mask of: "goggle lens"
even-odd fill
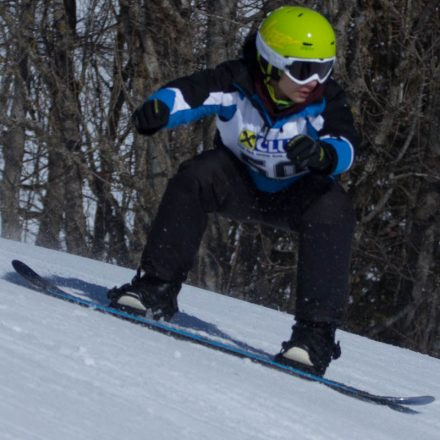
[[[310,79],[310,80],[317,79],[321,83],[325,81],[328,77],[334,65],[334,60],[330,60],[321,62],[313,61],[303,61],[295,60],[289,65],[285,67],[287,71],[293,79],[297,80],[303,83]]]

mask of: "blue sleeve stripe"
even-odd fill
[[[193,108],[192,108],[184,101],[182,97],[178,98],[175,90],[168,88],[163,88],[151,95],[148,99],[149,100],[157,99],[165,103],[170,110],[170,116],[166,128],[174,128],[180,125],[189,123],[197,120],[203,117],[216,114],[224,120],[228,120],[232,118],[236,110],[236,104],[226,106],[219,104],[213,104],[203,105]]]
[[[232,118],[236,110],[236,106],[234,105],[229,106],[225,107],[221,105],[204,105],[199,107],[183,110],[177,111],[173,114],[170,115],[169,121],[166,127],[169,128],[173,128],[180,125],[192,122],[201,118],[207,116],[215,114],[219,115],[223,120],[228,120]]]
[[[332,174],[333,175],[337,175],[343,172],[348,170],[351,166],[353,162],[354,158],[354,150],[352,145],[347,139],[343,138],[336,138],[324,137],[326,138],[321,138],[321,140],[333,146],[336,151],[338,158],[338,162],[336,167]]]

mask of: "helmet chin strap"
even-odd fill
[[[293,106],[294,104],[291,100],[287,99],[288,100],[277,98],[275,90],[272,81],[279,81],[281,77],[282,72],[277,68],[267,62],[264,58],[257,54],[257,58],[261,73],[262,73],[262,81],[267,91],[270,98],[275,105],[280,109],[284,109]]]
[[[294,102],[288,99],[281,99],[276,96],[275,88],[274,87],[271,83],[270,81],[264,81],[264,84],[272,101],[276,104],[278,108],[282,109],[293,106]]]

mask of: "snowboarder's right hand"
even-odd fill
[[[332,146],[324,141],[312,139],[310,136],[300,134],[291,139],[285,147],[286,154],[292,163],[300,169],[308,168],[310,171],[321,174],[329,174],[335,166],[336,160],[336,154]]]
[[[135,110],[132,116],[132,120],[138,133],[145,135],[151,135],[157,132],[167,124],[169,117],[169,109],[163,102],[157,99],[145,101],[142,105]]]

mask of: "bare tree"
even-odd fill
[[[1,230],[3,237],[17,240],[21,239],[22,230],[20,218],[20,187],[22,175],[25,144],[25,126],[24,122],[27,108],[26,99],[29,75],[28,54],[26,49],[30,41],[29,36],[26,32],[22,33],[23,29],[28,29],[32,27],[34,2],[30,0],[8,5],[4,5],[2,9],[3,39],[2,49],[4,61],[2,68],[2,78],[0,86],[0,98],[3,108],[8,108],[9,112],[2,112],[0,119],[5,129],[1,135],[1,142],[4,146],[3,151],[4,166],[0,189]]]
[[[182,161],[212,147],[214,126],[212,118],[146,138],[135,134],[130,121],[131,112],[152,92],[170,80],[204,68],[210,68],[227,59],[239,57],[245,38],[255,32],[265,13],[288,2],[280,0],[163,1],[131,0],[92,0],[83,3],[72,0],[19,0],[0,3],[0,101],[4,110],[0,115],[0,205],[2,236],[17,239],[29,239],[47,247],[58,248],[135,268],[166,184]],[[337,32],[338,60],[334,76],[346,89],[363,140],[354,169],[341,179],[345,187],[353,193],[358,217],[352,268],[352,292],[346,327],[360,333],[436,355],[440,354],[439,256],[440,228],[439,164],[440,90],[440,14],[437,0],[312,1],[304,0],[295,3],[317,9],[329,17]],[[286,232],[239,223],[212,216],[189,282],[273,307],[294,312],[295,292],[296,236]]]
[[[338,74],[348,86],[364,141],[357,164],[347,183],[353,189],[359,216],[353,273],[353,305],[349,315],[351,328],[375,337],[439,354],[434,342],[439,336],[438,267],[435,263],[438,253],[439,231],[436,215],[439,211],[439,144],[433,133],[438,125],[438,85],[440,42],[438,28],[440,16],[437,2],[409,2],[379,1],[341,9],[341,13],[336,16],[337,29],[348,31],[343,43],[342,64]]]
[[[76,4],[74,0],[66,1],[52,0],[42,12],[42,19],[47,25],[44,37],[44,46],[46,63],[44,67],[40,63],[41,73],[48,87],[51,101],[51,113],[49,117],[52,132],[48,149],[49,173],[39,233],[37,239],[37,244],[56,248],[60,247],[60,234],[63,222],[67,250],[74,253],[87,254],[85,217],[82,205],[82,177],[79,165],[81,161],[80,105],[78,100],[81,86],[76,78],[74,49],[77,43],[76,24],[77,26]]]

